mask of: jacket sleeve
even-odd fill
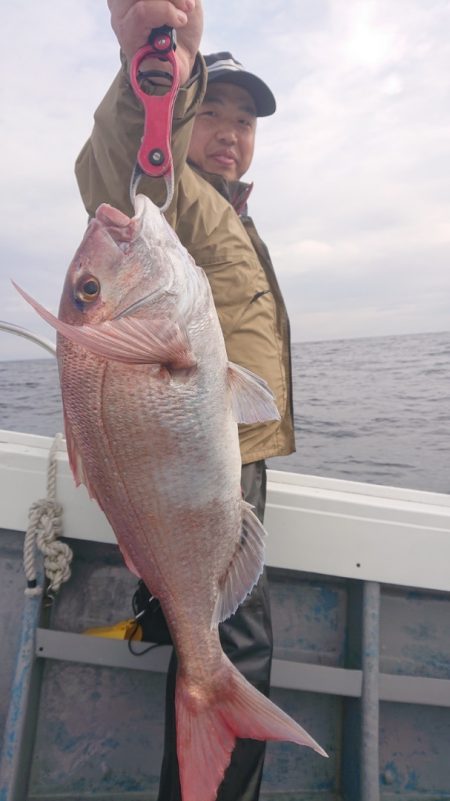
[[[133,93],[125,60],[122,67],[94,115],[94,126],[91,136],[84,146],[76,161],[75,172],[82,199],[89,215],[93,217],[98,206],[103,202],[109,203],[127,214],[133,213],[129,195],[129,185],[143,131],[144,115],[142,105]],[[203,59],[199,54],[196,61],[192,78],[179,90],[175,104],[172,137],[172,151],[175,175],[175,193],[169,213],[176,207],[178,181],[186,160],[194,117],[203,96],[206,83],[206,70]],[[139,191],[147,195],[160,206],[164,200],[166,190],[163,179],[153,179],[143,176],[139,185]]]

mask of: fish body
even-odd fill
[[[176,691],[177,745],[183,801],[214,801],[237,737],[291,740],[325,754],[313,739],[296,723],[249,684],[227,659],[219,643],[218,624],[234,612],[260,577],[263,566],[265,531],[240,492],[241,467],[237,423],[274,419],[278,414],[267,384],[247,370],[229,363],[209,284],[203,271],[197,267],[157,208],[146,197],[137,196],[135,217],[129,218],[107,205],[100,206],[69,268],[63,290],[58,320],[19,290],[58,332],[57,347],[69,458],[76,481],[85,485],[109,518],[128,567],[141,577],[159,600],[172,635],[179,662]]]

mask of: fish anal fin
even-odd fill
[[[241,501],[242,515],[242,525],[241,536],[227,570],[220,583],[220,588],[211,623],[211,628],[215,627],[233,614],[251,591],[263,571],[266,531],[248,503]]]
[[[272,391],[264,380],[249,370],[239,365],[228,362],[228,381],[231,391],[233,412],[236,422],[249,424],[281,419],[277,408]]]
[[[200,697],[196,686],[191,691],[184,676],[178,671],[176,686],[176,710],[177,752],[180,771],[181,794],[184,801],[215,801],[218,790],[230,761],[236,738],[251,738],[259,740],[283,740],[309,747],[324,757],[328,755],[301,726],[249,683],[229,661],[224,654],[221,669],[214,674],[221,677]]]

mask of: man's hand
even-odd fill
[[[140,47],[146,44],[151,30],[165,24],[177,30],[177,47],[176,51],[180,72],[180,80],[181,84],[185,83],[189,78],[200,43],[203,24],[201,0],[108,0],[108,4],[111,14],[111,24],[123,51],[129,61]]]

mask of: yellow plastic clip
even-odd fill
[[[111,626],[89,628],[83,632],[86,635],[113,639],[142,641],[142,631],[141,627],[134,618],[126,620],[120,621]]]

